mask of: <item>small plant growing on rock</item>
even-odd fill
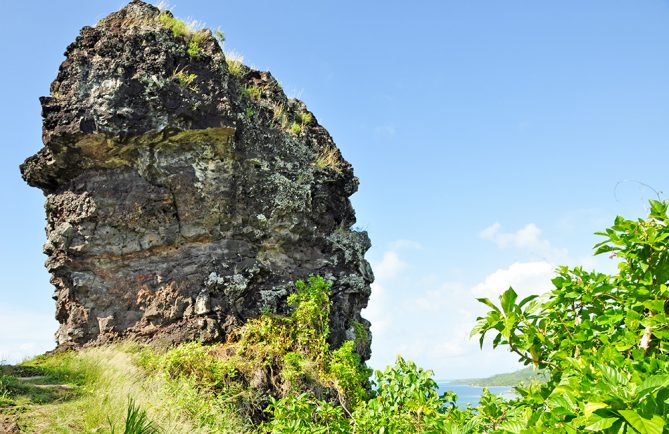
[[[244,95],[251,99],[255,100],[259,100],[261,98],[262,94],[262,90],[261,88],[257,86],[252,85],[250,86],[244,86],[243,91]]]
[[[234,77],[238,78],[243,75],[243,56],[233,52],[229,52],[231,53],[226,53],[226,63],[228,68],[228,72]]]
[[[191,57],[195,57],[201,53],[201,48],[200,44],[207,37],[207,33],[203,31],[198,31],[200,32],[193,33],[189,41],[187,50],[187,54]]]
[[[299,135],[303,130],[303,125],[299,123],[295,122],[293,122],[290,127],[290,132],[296,135]]]
[[[273,119],[279,123],[281,129],[285,129],[289,122],[287,114],[286,116],[285,104],[275,104],[273,107]]]
[[[313,116],[311,113],[307,112],[300,112],[297,114],[297,118],[303,127],[304,126],[311,124],[313,121]]]
[[[249,107],[248,106],[245,110],[245,115],[248,120],[252,120],[256,113],[256,112],[253,108]]]
[[[321,150],[316,159],[315,164],[319,169],[331,169],[337,173],[341,173],[343,169],[342,163],[337,149],[331,146],[326,146]]]
[[[171,78],[176,81],[177,81],[179,85],[183,88],[188,88],[192,90],[196,90],[196,89],[193,83],[197,78],[197,74],[187,72],[186,68],[176,68],[173,73]]]
[[[193,29],[189,29],[189,25],[185,21],[175,18],[170,12],[166,11],[160,14],[158,18],[161,25],[170,30],[175,38],[185,37],[191,34]]]
[[[175,38],[184,38],[187,42],[187,54],[192,57],[197,56],[201,51],[200,43],[206,38],[207,32],[202,29],[202,24],[196,21],[187,22],[176,18],[168,11],[164,11],[159,15],[158,20],[162,26],[170,30]]]
[[[224,45],[225,39],[224,31],[223,33],[220,29],[216,29],[213,33],[213,35],[216,40],[221,48],[222,49]]]

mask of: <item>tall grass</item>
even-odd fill
[[[39,404],[24,401],[26,411],[21,416],[21,423],[31,432],[67,433],[72,432],[109,432],[110,426],[116,430],[126,427],[126,434],[159,432],[164,433],[207,433],[216,432],[242,433],[247,431],[243,421],[229,411],[227,407],[205,399],[192,385],[170,380],[157,373],[151,374],[138,367],[132,360],[138,356],[139,345],[127,343],[55,355],[37,357],[25,364],[37,367],[47,376],[44,381],[59,387],[55,383],[72,388],[74,392],[63,398]],[[156,429],[153,431],[127,431],[132,426]]]

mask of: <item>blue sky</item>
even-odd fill
[[[514,357],[501,351],[478,351],[476,341],[466,339],[478,309],[474,296],[495,295],[512,283],[523,293],[546,291],[553,266],[565,263],[612,270],[609,258],[591,258],[594,232],[611,223],[616,214],[641,217],[654,191],[629,180],[642,182],[659,191],[666,189],[669,125],[669,2],[657,0],[465,1],[380,2],[328,1],[236,1],[172,0],[173,12],[181,18],[195,18],[226,32],[226,49],[243,55],[246,63],[272,72],[290,95],[302,98],[332,135],[362,182],[353,200],[360,227],[368,230],[374,246],[367,255],[378,277],[366,316],[373,321],[374,336],[372,366],[380,369],[400,353],[435,371],[439,379],[484,375],[516,369]],[[0,116],[3,138],[0,178],[2,243],[0,247],[0,357],[11,361],[50,348],[55,325],[51,286],[43,266],[44,219],[42,193],[23,184],[17,166],[41,147],[41,122],[37,97],[46,95],[67,47],[83,25],[91,25],[123,4],[117,1],[69,0],[65,2],[23,1],[4,4],[6,20],[0,30],[3,66],[0,70]]]

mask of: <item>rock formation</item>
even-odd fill
[[[44,147],[20,167],[25,181],[45,192],[47,221],[46,264],[55,287],[56,317],[60,325],[55,337],[60,348],[100,343],[120,337],[166,342],[223,340],[230,329],[265,311],[287,312],[286,297],[294,288],[293,281],[316,273],[333,281],[332,344],[337,345],[358,335],[360,354],[369,358],[369,323],[359,316],[369,297],[373,274],[363,255],[371,245],[366,233],[350,229],[356,220],[349,199],[359,184],[328,133],[299,100],[288,99],[270,73],[255,71],[227,58],[209,30],[194,31],[168,13],[137,0],[91,27],[84,27],[75,42],[68,47],[50,96],[41,98]]]

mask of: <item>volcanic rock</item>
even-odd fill
[[[358,180],[328,133],[300,100],[288,99],[271,73],[253,70],[225,56],[216,38],[207,30],[193,30],[173,16],[141,1],[135,1],[91,27],[86,27],[68,48],[49,97],[41,97],[44,147],[20,167],[25,180],[46,194],[47,238],[44,250],[55,291],[58,345],[62,348],[101,343],[122,337],[171,343],[197,339],[205,342],[222,341],[233,328],[264,312],[287,313],[286,297],[295,290],[293,282],[313,274],[325,276],[332,284],[331,343],[336,346],[358,336],[358,350],[365,359],[370,355],[369,323],[359,315],[368,302],[373,274],[364,256],[370,245],[366,232],[351,230],[356,218],[349,197],[357,190]]]

